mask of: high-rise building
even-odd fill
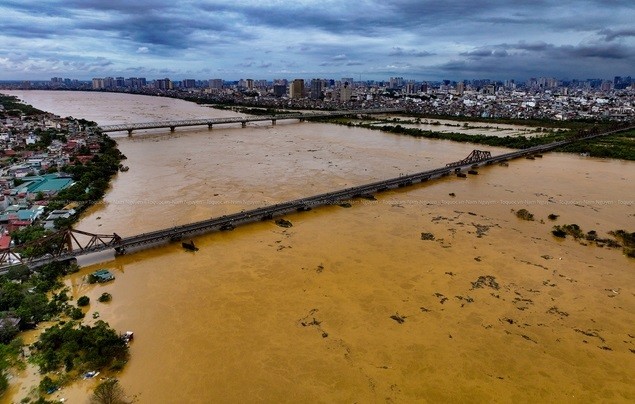
[[[182,87],[185,88],[195,88],[196,86],[196,80],[194,79],[184,79],[182,82]]]
[[[166,79],[161,79],[155,80],[155,86],[157,89],[164,90],[169,90],[173,89],[173,85],[172,81],[168,78],[164,78]]]
[[[353,78],[342,78],[341,81],[343,83],[348,82],[351,87],[353,87],[354,82]]]
[[[310,98],[314,100],[323,99],[324,80],[320,79],[312,79],[311,83],[311,87]]]
[[[273,87],[273,93],[275,97],[283,97],[287,92],[287,88],[286,84],[274,84]]]
[[[463,94],[465,90],[465,86],[464,82],[460,81],[462,82],[457,83],[456,88],[456,93],[459,95],[463,95]]]
[[[390,80],[389,88],[394,89],[400,88],[404,86],[404,81],[403,77],[391,77]]]
[[[352,96],[352,88],[351,84],[347,81],[346,81],[341,84],[339,95],[340,93],[339,100],[342,102],[349,102]]]
[[[221,79],[210,79],[209,82],[209,88],[219,90],[223,88],[223,80]]]
[[[289,88],[289,94],[290,98],[294,99],[298,99],[303,98],[304,94],[304,80],[302,79],[294,79]]]
[[[92,81],[92,89],[104,89],[104,80],[101,78],[93,78]]]

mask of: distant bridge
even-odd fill
[[[331,117],[354,115],[397,113],[403,112],[403,109],[387,108],[382,109],[350,110],[304,113],[291,113],[271,115],[218,118],[165,121],[137,123],[110,125],[99,126],[102,132],[108,132],[127,131],[129,136],[132,136],[132,132],[136,130],[166,128],[170,128],[173,133],[177,127],[200,126],[207,125],[210,130],[214,125],[236,123],[241,123],[242,127],[246,127],[247,123],[252,122],[271,121],[274,126],[278,120],[282,120],[297,119],[301,121],[312,118]]]
[[[461,170],[503,162],[513,159],[538,155],[575,142],[635,129],[634,126],[601,133],[592,131],[579,134],[564,140],[494,156],[487,152],[475,150],[465,159],[449,164],[443,167],[326,193],[196,222],[132,236],[122,237],[115,233],[111,235],[101,235],[70,229],[61,231],[42,239],[23,245],[0,250],[0,274],[5,274],[11,266],[22,264],[34,268],[55,261],[69,260],[80,256],[113,249],[117,254],[124,254],[127,249],[140,248],[160,243],[177,241],[183,238],[215,231],[232,230],[237,226],[253,222],[269,220],[289,213],[305,211],[318,206],[338,204],[353,198],[362,197],[369,198],[372,194],[424,182],[457,173],[462,174]],[[37,258],[22,258],[24,251],[41,252]]]

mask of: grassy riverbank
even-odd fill
[[[478,144],[496,147],[506,147],[518,149],[524,149],[557,141],[565,140],[574,131],[589,129],[593,127],[603,130],[608,130],[609,124],[584,124],[580,122],[550,121],[533,121],[534,125],[539,124],[541,134],[530,136],[501,136],[434,131],[408,127],[402,125],[415,125],[419,123],[418,119],[410,120],[385,119],[381,120],[371,117],[366,118],[372,121],[340,117],[336,118],[320,118],[319,121],[332,123],[353,127],[357,127],[397,134],[423,138],[449,140],[457,142]],[[635,161],[635,131],[630,131],[576,143],[557,149],[560,151],[574,153],[585,153],[592,157],[614,158]],[[473,128],[467,122],[462,126],[457,127]],[[443,125],[437,121],[428,124],[435,125]],[[504,122],[511,124],[519,124],[516,122]],[[502,123],[497,121],[491,124]],[[447,126],[457,126],[448,124]]]

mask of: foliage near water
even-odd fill
[[[538,120],[533,121],[503,120],[486,121],[494,124],[501,123],[540,127],[543,133],[535,136],[500,136],[451,132],[441,132],[407,127],[400,125],[408,123],[416,124],[418,120],[405,122],[394,119],[379,120],[370,116],[367,118],[376,123],[368,123],[344,117],[332,118],[319,118],[320,121],[355,127],[360,127],[372,130],[380,130],[385,132],[432,139],[439,139],[467,143],[481,144],[496,147],[505,147],[517,149],[524,149],[567,139],[571,134],[570,130],[580,130],[594,127],[601,131],[609,129],[610,125],[606,123],[575,121],[560,121]],[[578,142],[556,149],[558,151],[576,153],[588,153],[589,156],[596,157],[614,158],[635,161],[635,130]],[[461,120],[461,117],[448,117],[448,119]],[[433,122],[429,125],[443,125],[439,122]],[[444,125],[461,127],[461,125],[446,124]],[[384,125],[376,124],[383,121]],[[466,121],[463,126],[468,125]]]
[[[73,320],[81,320],[84,316],[83,310],[70,304],[66,290],[56,291],[63,287],[60,278],[78,270],[78,266],[60,262],[54,262],[38,268],[35,273],[25,266],[12,266],[5,275],[0,277],[0,396],[8,386],[6,369],[20,365],[21,340],[16,337],[21,329],[32,327],[43,321],[66,316]],[[35,344],[34,360],[40,367],[41,373],[64,370],[61,377],[54,380],[47,376],[43,379],[40,387],[47,391],[65,382],[69,376],[76,375],[75,371],[109,369],[117,370],[122,368],[129,356],[126,343],[104,321],[99,321],[92,327],[73,321],[66,323],[62,321],[44,332]],[[61,208],[73,202],[77,214],[56,224],[58,228],[71,225],[78,217],[80,212],[103,197],[109,185],[110,178],[118,172],[121,160],[125,158],[117,148],[116,142],[106,135],[100,134],[100,152],[84,165],[77,161],[63,169],[74,177],[75,184],[59,192],[47,205],[47,211]],[[40,256],[50,252],[63,243],[63,239],[39,225],[33,225],[12,233],[12,239],[17,246],[31,243],[27,249],[21,251],[22,256]],[[5,114],[17,116],[24,114],[40,114],[45,113],[21,102],[17,98],[0,94],[0,102],[5,108]],[[41,140],[34,147],[40,150],[51,144],[53,140],[65,140],[65,134],[50,130],[37,130]],[[89,299],[85,295],[77,301],[79,306],[89,304]],[[80,119],[79,125],[95,127],[95,123]],[[78,151],[87,155],[91,152],[87,149]],[[40,397],[37,402],[47,402]],[[41,243],[37,240],[47,240]]]
[[[30,105],[26,104],[22,102],[15,96],[0,94],[0,104],[5,108],[4,114],[10,116],[31,115],[44,114],[45,112],[38,109]]]
[[[557,149],[558,151],[587,154],[592,157],[609,158],[614,158],[635,161],[635,130],[632,130],[612,135],[600,137],[584,141],[579,141]]]
[[[534,215],[531,213],[526,209],[520,209],[515,213],[517,217],[523,220],[532,221],[534,220]]]
[[[75,165],[66,167],[65,171],[72,175],[76,184],[62,190],[49,202],[48,210],[59,209],[71,202],[77,203],[76,211],[79,213],[98,201],[103,197],[109,186],[109,179],[118,172],[121,160],[126,157],[117,149],[115,141],[106,135],[102,135],[101,142],[101,152],[84,165],[78,162]],[[72,224],[77,217],[76,214],[66,225]]]
[[[630,258],[635,258],[635,232],[629,232],[622,230],[609,231],[608,234],[614,238],[601,238],[595,230],[591,230],[585,233],[578,224],[564,224],[554,226],[551,232],[554,237],[561,238],[571,237],[578,242],[585,244],[594,244],[599,247],[618,248],[622,248],[623,253]]]
[[[46,330],[40,337],[39,341],[33,344],[35,349],[34,360],[43,372],[51,372],[63,370],[69,372],[76,369],[80,372],[90,370],[119,369],[128,358],[128,348],[124,340],[111,329],[108,324],[100,320],[93,326],[82,325],[75,322],[69,322],[62,325],[55,325]]]

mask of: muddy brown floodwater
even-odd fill
[[[285,216],[294,226],[285,229],[267,221],[193,239],[200,250],[194,253],[172,244],[89,265],[65,280],[74,297],[89,296],[88,323],[95,312],[118,331],[134,330],[130,361],[117,376],[126,391],[141,403],[282,402],[633,402],[635,396],[635,262],[616,250],[555,238],[549,233],[554,224],[577,223],[584,231],[595,230],[603,237],[611,230],[635,231],[635,163],[550,153],[540,159],[511,161],[508,167],[490,166],[465,179],[449,178],[377,195],[377,201],[354,201],[351,208],[332,206]],[[117,176],[103,203],[88,211],[76,227],[82,230],[129,235],[435,167],[463,158],[476,146],[408,137],[324,124],[279,122],[277,126],[220,127],[157,132],[116,137],[130,170]],[[13,92],[31,104],[54,113],[92,119],[101,124],[155,119],[160,105],[162,120],[230,114],[177,100],[119,94],[46,92]],[[96,381],[79,381],[51,396],[83,404]],[[32,388],[31,368],[12,380],[11,400],[18,402]],[[85,275],[101,267],[112,269],[117,280],[103,285],[86,285]],[[534,221],[519,220],[513,212],[524,207],[536,216]],[[103,291],[113,294],[112,303],[96,302]],[[556,223],[546,219],[550,213],[560,215]]]

